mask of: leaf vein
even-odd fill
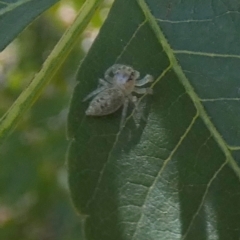
[[[216,57],[221,58],[235,58],[240,59],[240,55],[228,54],[224,54],[212,53],[204,52],[200,52],[185,50],[171,50],[173,53],[178,54],[196,55],[201,56],[214,57],[212,58]]]
[[[23,0],[19,1],[16,1],[18,2],[6,4],[7,7],[4,8],[0,10],[0,16],[3,15],[8,12],[12,11],[16,8],[28,2],[33,1],[31,0]],[[1,3],[5,5],[3,2],[0,2]]]
[[[146,17],[156,36],[156,37],[162,46],[166,53],[172,65],[172,67],[179,79],[179,80],[185,88],[187,93],[188,93],[207,128],[208,129],[228,160],[228,162],[234,171],[236,175],[240,178],[240,170],[238,165],[232,156],[226,143],[221,134],[217,130],[214,125],[212,121],[209,117],[202,104],[198,96],[195,92],[194,89],[185,75],[174,54],[178,53],[187,54],[200,55],[214,57],[219,57],[230,58],[228,57],[236,58],[240,58],[240,56],[238,55],[219,54],[198,52],[184,51],[176,50],[174,51],[170,46],[168,42],[156,20],[152,14],[149,8],[144,0],[137,0],[141,9]]]
[[[141,208],[141,215],[137,223],[136,228],[133,235],[132,239],[134,239],[136,236],[138,229],[140,225],[138,224],[140,223],[143,216],[143,210],[146,204],[147,200],[150,195],[153,188],[156,184],[158,179],[162,176],[161,175],[165,169],[168,164],[171,160],[173,156],[179,148],[181,145],[183,141],[186,137],[192,128],[198,117],[199,117],[198,112],[197,112],[195,116],[193,118],[191,122],[187,128],[184,133],[180,138],[178,142],[174,148],[171,152],[166,160],[165,159],[163,165],[160,169],[152,184],[149,188],[147,192],[146,196]]]
[[[201,102],[210,102],[225,101],[240,101],[240,98],[227,98],[224,97],[220,98],[214,98],[210,99],[212,98],[208,99],[200,99]]]
[[[228,163],[228,159],[226,159],[226,160],[219,168],[215,173],[208,183],[204,193],[200,204],[199,205],[199,206],[197,210],[193,216],[190,222],[185,234],[183,236],[182,240],[186,239],[189,232],[194,222],[194,221],[199,213],[203,205],[210,188],[213,182],[216,178],[217,176],[226,165]]]
[[[139,31],[145,24],[147,21],[146,19],[140,24],[139,25],[135,31],[132,36],[126,44],[125,46],[117,58],[116,57],[115,63],[119,62],[118,61],[124,53],[128,47],[131,43],[132,41],[135,37]]]

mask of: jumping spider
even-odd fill
[[[153,77],[151,75],[147,75],[142,79],[138,80],[140,73],[129,66],[118,64],[116,64],[111,67],[105,72],[104,79],[99,79],[100,86],[95,90],[85,97],[83,101],[85,101],[95,96],[90,103],[88,108],[85,113],[89,116],[102,116],[110,114],[117,110],[123,105],[121,121],[120,127],[122,127],[126,117],[129,101],[133,102],[137,109],[137,97],[132,95],[133,92],[140,94],[152,94],[152,88],[139,88],[148,83],[153,81]]]

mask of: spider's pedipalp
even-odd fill
[[[135,70],[134,71],[134,76],[135,80],[139,81],[137,80],[140,76],[140,72],[139,72]]]

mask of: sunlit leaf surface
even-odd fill
[[[239,182],[240,124],[239,92],[240,78],[240,1],[204,1],[116,0],[110,13],[96,41],[81,66],[77,76],[78,84],[73,95],[69,117],[69,134],[72,139],[68,157],[69,171],[69,181],[73,202],[79,213],[86,216],[85,228],[87,239],[131,240],[182,239],[240,239],[240,186]],[[141,72],[142,76],[150,73],[155,79],[153,86],[154,94],[143,98],[142,102],[147,104],[144,113],[146,120],[141,121],[140,126],[136,126],[130,114],[123,131],[119,130],[121,111],[105,117],[97,118],[86,117],[84,113],[89,103],[81,102],[83,98],[96,87],[98,78],[102,78],[105,70],[116,62],[130,65]]]
[[[10,43],[25,27],[32,22],[32,20],[59,0],[14,0],[16,1],[10,0],[1,0],[0,3],[0,51],[4,49],[6,45]]]

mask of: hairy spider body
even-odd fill
[[[102,116],[110,114],[114,112],[120,108],[123,104],[125,99],[125,97],[121,89],[112,87],[114,88],[108,88],[99,93],[90,103],[88,108],[86,111],[86,115],[91,116]]]
[[[134,103],[137,108],[137,98],[131,94],[134,92],[141,94],[152,94],[152,88],[139,88],[147,83],[154,81],[151,75],[147,75],[142,79],[138,80],[140,73],[129,66],[118,64],[116,64],[111,67],[105,72],[104,79],[99,79],[99,84],[102,85],[89,94],[83,101],[85,101],[93,97],[94,97],[90,103],[88,108],[86,111],[86,115],[91,116],[102,116],[110,114],[116,111],[123,105],[123,109],[121,123],[121,127],[125,119],[128,105],[130,101]]]

